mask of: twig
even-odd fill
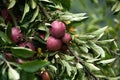
[[[89,75],[95,79],[93,80],[98,80],[96,76],[90,72],[90,70],[86,67],[85,63],[84,65],[83,63],[77,55],[69,48],[68,48],[71,54],[72,53],[73,54],[79,63],[83,66],[84,66],[85,72]]]
[[[42,11],[48,20],[51,20],[51,18],[48,14],[41,2],[40,1],[39,5]]]

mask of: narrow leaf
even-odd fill
[[[10,0],[10,2],[8,6],[8,9],[12,8],[12,6],[13,8],[16,2],[16,0]]]
[[[35,1],[33,0],[30,1],[32,9],[35,9],[37,5]]]
[[[89,46],[93,49],[94,52],[98,54],[97,58],[98,57],[101,56],[102,58],[105,57],[105,53],[103,49],[99,46],[94,43],[95,42],[90,41],[89,44],[90,42]]]
[[[107,64],[115,61],[115,58],[111,58],[113,59],[102,60],[98,62],[98,64],[102,63],[103,64]]]
[[[38,15],[39,13],[39,8],[38,5],[34,13],[32,18],[31,18],[30,22],[33,22]]]
[[[85,64],[89,69],[94,71],[95,69],[95,71],[98,70],[96,71],[101,70],[93,64],[91,63],[85,63]]]
[[[25,16],[29,11],[29,9],[30,9],[28,4],[26,3],[25,2],[24,12],[22,18],[20,22],[22,22]]]
[[[99,37],[103,37],[100,35],[104,35],[103,34],[108,27],[107,25],[106,27],[104,27],[91,33],[92,35],[96,35],[94,36],[101,38]]]

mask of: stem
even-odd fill
[[[85,72],[89,75],[95,79],[93,80],[98,80],[96,76],[90,72],[90,71],[84,63],[83,65],[83,63],[77,55],[77,54],[73,52],[70,48],[68,48],[71,54],[72,53],[73,54],[79,63],[83,66],[84,66]]]
[[[40,1],[39,5],[42,11],[48,20],[51,20],[51,18],[45,9],[41,2]]]

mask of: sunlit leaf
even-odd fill
[[[114,62],[116,58],[111,58],[113,59],[102,60],[98,62],[98,64],[103,63],[101,64],[106,64]]]
[[[61,60],[62,63],[66,68],[67,73],[70,77],[71,75],[71,71],[72,71],[71,67],[68,62],[64,61],[66,60]]]
[[[30,1],[32,9],[35,9],[37,5],[35,1],[36,0],[32,0]]]
[[[13,8],[16,2],[16,0],[10,0],[10,2],[8,6],[8,9],[12,8],[12,6]]]
[[[101,56],[102,58],[105,57],[105,52],[102,48],[102,47],[99,46],[94,43],[95,42],[90,41],[89,44],[89,45],[97,55],[97,57]]]
[[[91,63],[85,63],[87,67],[91,70],[96,70],[94,71],[98,70],[96,71],[101,70],[93,64]]]
[[[95,35],[99,40],[103,35],[103,34],[108,27],[107,26],[102,28],[101,28],[91,33],[93,35]]]
[[[19,74],[16,70],[11,67],[9,67],[8,70],[8,74],[9,80],[19,80],[20,79],[20,75]]]

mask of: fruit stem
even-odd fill
[[[48,20],[51,20],[51,18],[44,7],[40,1],[39,5],[42,11]]]
[[[68,50],[71,51],[69,52],[73,54],[74,57],[75,55],[75,57],[79,63],[83,66],[84,66],[85,72],[90,76],[94,78],[94,80],[98,80],[96,76],[90,72],[90,71],[84,63],[84,61],[83,63],[74,51],[73,53],[73,51],[69,46]]]

